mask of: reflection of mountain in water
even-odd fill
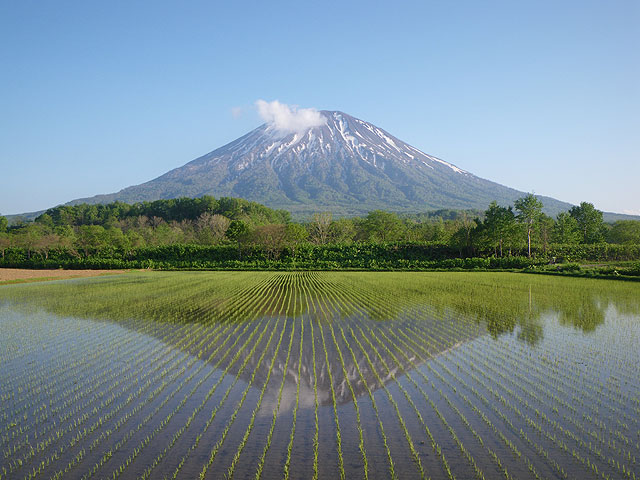
[[[313,350],[314,346],[318,399],[321,404],[332,403],[327,365],[330,369],[337,403],[351,401],[347,378],[357,397],[367,393],[365,383],[372,392],[408,368],[487,332],[497,335],[517,330],[519,340],[534,344],[544,335],[541,317],[553,314],[564,324],[588,332],[598,328],[611,304],[621,312],[637,313],[640,309],[636,286],[622,283],[501,273],[354,273],[190,272],[172,273],[152,272],[83,281],[28,285],[0,290],[0,301],[49,311],[61,315],[105,319],[160,339],[224,369],[255,328],[262,328],[266,323],[286,325],[282,344],[276,356],[272,378],[283,378],[291,330],[295,328],[282,401],[284,406],[295,397],[301,329],[304,324],[300,373],[300,401],[302,406],[314,404]],[[269,361],[255,365],[266,344],[270,329],[239,377],[248,382],[256,366],[255,385],[262,386],[267,378]],[[418,341],[430,352],[422,358],[407,358],[397,353],[405,341]],[[214,341],[206,339],[218,325],[230,326],[229,331]],[[234,376],[253,344],[249,344],[237,364],[230,365],[229,372]],[[271,359],[278,340],[268,347],[265,359]],[[238,347],[223,359],[226,349],[237,340]],[[275,388],[270,386],[267,392],[267,405]],[[188,341],[190,333],[195,331],[195,337]],[[224,346],[214,353],[226,338]]]
[[[314,342],[318,401],[320,405],[331,405],[332,399],[326,358],[328,358],[333,380],[333,385],[337,403],[342,404],[352,401],[347,378],[357,398],[367,393],[367,386],[372,392],[392,380],[392,374],[397,376],[426,360],[409,354],[410,364],[396,349],[402,347],[401,340],[408,336],[415,337],[419,331],[432,357],[444,352],[487,332],[481,324],[473,324],[467,329],[456,328],[459,319],[452,316],[441,318],[423,316],[416,318],[417,312],[406,312],[404,316],[384,322],[373,322],[366,316],[341,317],[338,311],[331,320],[325,315],[321,322],[312,315],[305,314],[295,318],[268,316],[254,320],[255,325],[246,331],[240,328],[217,341],[204,346],[197,344],[189,346],[186,350],[213,365],[218,365],[219,370],[225,370],[232,362],[233,354],[225,356],[225,348],[216,350],[222,341],[226,340],[225,345],[237,345],[233,353],[244,343],[254,327],[260,330],[269,322],[269,327],[256,351],[238,377],[247,383],[256,369],[253,385],[261,389],[269,374],[269,359],[277,355],[271,373],[272,383],[267,390],[265,400],[266,412],[275,406],[278,387],[272,378],[282,379],[286,365],[286,378],[280,407],[285,410],[295,401],[298,370],[298,358],[301,358],[300,407],[311,407],[314,403]],[[164,342],[180,348],[182,337],[177,333],[183,326],[178,324],[163,324],[159,329],[149,329],[145,323],[126,321],[123,325],[135,330],[151,330]],[[261,363],[256,365],[271,330],[274,325],[278,326],[275,337],[284,329],[283,341],[276,355],[277,338],[272,340]],[[245,357],[241,355],[230,368],[228,374],[236,375]],[[199,337],[205,338],[217,325],[213,325],[198,332]],[[288,349],[291,331],[295,327],[290,355]],[[300,334],[304,322],[304,335],[300,357]],[[395,334],[395,344],[388,341],[391,337],[390,330]],[[254,346],[251,341],[243,350],[247,352]],[[395,354],[395,360],[388,352],[383,345]],[[366,349],[369,359],[364,354],[360,345]],[[344,361],[344,372],[342,365],[338,348]],[[325,356],[322,337],[327,351]],[[358,366],[353,361],[354,355]],[[397,361],[403,362],[398,367]]]

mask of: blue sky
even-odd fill
[[[44,209],[80,197],[109,193],[153,178],[237,138],[262,123],[254,106],[258,99],[321,109],[340,110],[375,124],[416,147],[482,177],[513,187],[575,203],[588,200],[601,210],[640,214],[640,1],[557,1],[355,2],[67,1],[0,1],[0,214],[11,214]]]

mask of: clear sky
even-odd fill
[[[244,1],[142,1],[0,0],[0,214],[12,214],[40,210],[81,197],[110,192],[147,181],[237,138],[261,123],[254,104],[259,99],[321,109],[340,110],[379,126],[416,147],[482,177],[516,188],[574,203],[590,201],[600,210],[640,214],[640,2],[635,0],[469,1],[324,1],[320,2]]]

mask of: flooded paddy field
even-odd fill
[[[640,287],[638,283],[503,273],[147,272],[86,279],[0,287],[0,479],[293,478],[405,478],[463,479],[521,478],[640,479]]]

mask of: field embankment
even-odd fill
[[[90,277],[113,274],[124,273],[124,270],[74,270],[52,269],[27,269],[5,268],[0,268],[0,285],[12,283],[21,283],[39,281],[53,280],[73,278]]]

